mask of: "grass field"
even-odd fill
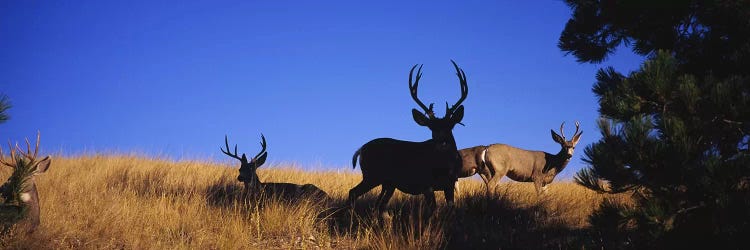
[[[587,217],[601,200],[609,196],[592,192],[569,182],[553,183],[545,196],[538,197],[530,183],[504,182],[498,190],[499,198],[485,199],[482,181],[471,179],[460,179],[455,210],[446,207],[441,193],[437,193],[438,209],[433,217],[420,210],[422,197],[396,192],[389,206],[390,216],[383,218],[370,211],[379,187],[361,198],[354,211],[336,209],[344,204],[349,189],[362,180],[358,170],[324,171],[307,171],[281,166],[265,166],[259,170],[260,179],[265,182],[311,183],[326,191],[333,201],[285,201],[269,197],[258,200],[243,199],[241,183],[236,181],[237,169],[235,165],[188,161],[176,162],[137,156],[96,155],[66,158],[54,157],[49,171],[37,178],[42,211],[40,228],[33,235],[8,235],[0,241],[1,248],[88,249],[291,249],[340,248],[395,249],[564,248],[579,246],[584,242],[596,239],[586,233]],[[1,169],[0,176],[3,180],[11,173],[8,169]],[[624,200],[623,196],[610,198]]]

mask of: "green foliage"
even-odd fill
[[[4,123],[6,121],[10,118],[8,114],[7,115],[7,110],[11,108],[12,107],[10,101],[8,97],[4,95],[0,95],[0,123]]]
[[[749,136],[746,122],[750,121],[748,91],[741,85],[748,83],[747,79],[737,76],[722,80],[709,76],[700,77],[679,73],[676,60],[668,53],[660,52],[654,59],[644,63],[641,69],[625,77],[611,70],[600,71],[594,91],[600,98],[602,118],[599,122],[602,139],[586,147],[584,161],[591,167],[581,170],[576,177],[576,182],[592,190],[614,193],[632,192],[636,206],[628,207],[605,202],[591,218],[591,223],[603,239],[619,241],[605,243],[611,247],[625,247],[650,248],[657,246],[671,247],[684,244],[684,238],[693,235],[704,235],[694,240],[701,242],[715,241],[730,245],[744,240],[739,233],[747,233],[750,226],[750,191],[748,181],[750,177],[750,156],[747,145]]]
[[[750,2],[726,0],[700,1],[695,0],[679,1],[590,0],[564,0],[573,12],[560,37],[558,47],[562,50],[575,56],[579,62],[602,62],[621,45],[630,46],[635,53],[642,55],[653,55],[660,50],[672,51],[676,58],[688,71],[701,74],[711,72],[722,77],[745,69],[750,63],[750,46],[746,43],[750,33]]]
[[[721,248],[746,246],[750,240],[750,188],[750,70],[750,21],[750,1],[668,1],[566,0],[574,13],[560,37],[559,48],[577,57],[580,62],[601,62],[620,45],[632,46],[635,52],[649,57],[638,70],[626,76],[610,68],[601,69],[597,74],[593,91],[599,99],[601,119],[598,125],[602,135],[600,140],[586,147],[584,161],[590,166],[577,174],[576,182],[597,192],[630,193],[633,197],[633,204],[602,203],[590,219],[594,236],[601,240],[594,244],[610,248],[692,248],[708,245]]]
[[[709,75],[701,77],[678,72],[678,62],[668,53],[662,51],[654,58],[644,63],[640,69],[625,77],[610,69],[599,71],[594,91],[600,98],[600,111],[603,117],[598,123],[602,136],[600,140],[586,147],[584,161],[591,167],[581,170],[576,177],[576,182],[592,190],[615,193],[632,192],[636,206],[629,207],[605,202],[591,218],[591,223],[609,247],[633,247],[640,248],[690,246],[686,241],[709,242],[730,246],[747,240],[743,236],[750,228],[750,192],[747,181],[750,176],[750,156],[748,152],[750,95],[746,87],[750,83],[747,77],[735,76],[721,80]]]

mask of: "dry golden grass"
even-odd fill
[[[380,218],[369,211],[379,188],[361,197],[355,211],[335,209],[343,204],[349,190],[362,179],[358,171],[305,171],[277,166],[263,167],[258,173],[263,182],[313,183],[333,197],[331,202],[311,201],[291,202],[270,198],[252,201],[242,197],[241,184],[236,181],[237,169],[233,165],[202,162],[174,162],[135,156],[98,155],[70,158],[56,157],[49,171],[37,178],[42,210],[42,224],[35,234],[7,237],[0,242],[1,248],[88,249],[116,248],[135,249],[268,249],[353,248],[398,249],[471,248],[542,248],[572,246],[585,239],[586,218],[605,196],[587,190],[572,183],[551,184],[548,195],[537,197],[530,183],[503,183],[498,190],[499,198],[485,199],[483,183],[474,179],[461,179],[455,210],[446,208],[439,192],[439,207],[435,216],[425,215],[421,207],[422,196],[411,196],[396,192],[389,206],[391,217]],[[0,173],[0,178],[6,179],[10,172],[5,168]]]

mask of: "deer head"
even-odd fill
[[[261,184],[256,173],[257,168],[264,164],[266,160],[267,156],[266,147],[266,141],[263,135],[261,135],[262,141],[261,143],[262,149],[259,153],[248,162],[247,156],[243,153],[241,157],[237,154],[237,146],[235,143],[234,153],[230,153],[230,150],[227,136],[225,136],[225,144],[226,150],[223,148],[220,150],[225,154],[231,157],[240,161],[241,165],[239,170],[238,181],[243,182],[246,188],[257,188]]]
[[[576,131],[574,133],[572,140],[568,141],[564,135],[563,129],[565,122],[562,123],[560,127],[560,135],[551,130],[552,139],[556,142],[560,144],[562,148],[560,153],[564,152],[566,155],[566,159],[572,158],[575,147],[579,140],[582,134],[582,131],[579,132],[579,123],[577,120],[575,123],[576,127]]]
[[[35,150],[31,152],[31,144],[26,139],[27,151],[24,153],[17,144],[13,147],[9,142],[10,154],[10,161],[0,158],[0,163],[13,169],[13,172],[9,178],[0,188],[0,196],[4,199],[6,203],[11,202],[27,203],[32,199],[35,194],[30,193],[34,187],[34,176],[46,172],[50,165],[52,157],[48,156],[41,160],[37,160],[39,143],[39,136],[38,134]],[[4,154],[1,147],[0,149],[0,155]]]
[[[411,70],[409,76],[409,88],[411,96],[413,99],[423,111],[423,113],[416,109],[412,109],[413,118],[417,124],[428,127],[432,132],[432,140],[436,142],[439,150],[456,150],[455,140],[452,133],[452,129],[456,124],[460,124],[464,114],[464,108],[461,104],[466,98],[468,94],[468,89],[465,72],[452,60],[451,61],[456,70],[456,74],[459,79],[461,90],[461,97],[456,103],[449,107],[446,101],[446,109],[444,117],[440,118],[436,117],[433,109],[435,105],[431,104],[428,108],[424,103],[420,101],[417,95],[418,85],[422,75],[421,73],[422,65],[414,65]],[[413,72],[419,66],[414,82],[412,84]]]

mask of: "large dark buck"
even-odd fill
[[[349,191],[349,206],[353,207],[356,199],[378,185],[383,185],[377,203],[379,210],[384,210],[395,189],[412,195],[424,194],[430,208],[436,205],[434,191],[444,191],[446,202],[452,207],[454,195],[454,185],[457,179],[457,172],[460,168],[461,161],[452,131],[453,127],[462,120],[464,113],[464,108],[461,104],[467,96],[468,88],[464,71],[458,67],[456,63],[452,61],[460,82],[461,96],[459,100],[449,108],[446,101],[446,112],[443,118],[435,117],[432,103],[429,108],[418,99],[417,92],[418,84],[421,77],[421,64],[412,85],[413,72],[418,65],[413,66],[409,75],[409,87],[411,96],[424,113],[416,109],[412,110],[413,119],[419,125],[428,127],[432,132],[432,139],[421,142],[402,141],[390,138],[380,138],[369,141],[358,149],[353,156],[352,163],[355,168],[359,156],[363,180]]]
[[[267,156],[265,136],[261,135],[262,141],[261,143],[262,149],[258,154],[249,161],[244,153],[240,156],[238,156],[236,143],[234,149],[234,153],[230,153],[228,139],[225,135],[225,145],[226,149],[220,149],[223,153],[235,159],[239,160],[241,164],[239,170],[238,181],[243,182],[248,195],[252,197],[267,196],[279,197],[281,199],[286,200],[303,198],[307,198],[315,200],[324,200],[328,198],[327,194],[316,186],[312,184],[307,184],[301,185],[289,183],[264,183],[259,180],[256,170],[265,163]]]
[[[552,154],[541,151],[532,151],[521,149],[505,144],[493,144],[489,146],[477,146],[460,150],[463,161],[463,167],[459,174],[460,177],[468,177],[478,173],[486,184],[488,195],[492,191],[504,175],[515,181],[524,182],[533,182],[538,195],[546,190],[546,185],[552,182],[556,176],[566,167],[572,157],[576,145],[582,135],[582,131],[579,132],[579,123],[576,121],[576,128],[572,140],[566,140],[563,130],[564,122],[560,125],[560,135],[551,130],[552,139],[561,145],[561,150],[556,154]]]
[[[0,195],[4,199],[0,206],[0,220],[2,223],[2,232],[6,233],[13,229],[17,232],[24,233],[30,233],[34,231],[40,223],[40,204],[35,181],[35,176],[43,173],[48,170],[51,163],[51,157],[47,156],[41,160],[37,160],[39,144],[39,135],[37,135],[36,147],[32,153],[30,142],[26,139],[27,149],[25,153],[20,149],[18,145],[14,147],[10,145],[10,157],[5,159],[0,146],[0,163],[14,170],[6,182],[0,186]]]

